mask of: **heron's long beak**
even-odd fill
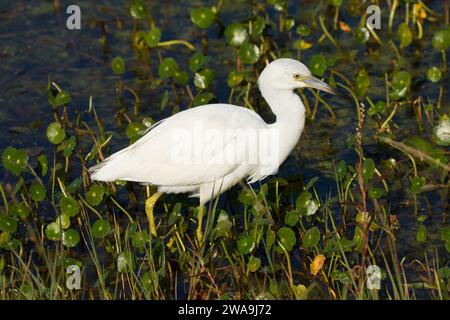
[[[310,87],[323,91],[336,95],[338,93],[326,83],[312,76],[306,79],[302,80],[305,83]]]

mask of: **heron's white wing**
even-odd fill
[[[240,107],[223,104],[214,104],[194,108],[178,113],[164,121],[148,132],[139,140],[127,148],[118,152],[107,159],[92,173],[97,180],[125,180],[162,185],[194,185],[212,181],[224,177],[244,162],[249,155],[249,148],[252,142],[252,134],[268,125],[253,111]]]

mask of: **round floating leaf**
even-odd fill
[[[301,36],[306,36],[310,35],[311,31],[311,30],[310,26],[303,24],[301,24],[297,27],[296,32]]]
[[[293,210],[288,212],[285,217],[285,223],[290,226],[292,227],[296,225],[298,223],[299,219],[299,214],[297,211]]]
[[[214,94],[209,92],[205,92],[198,95],[194,98],[193,105],[196,106],[204,105],[206,104],[210,101],[215,98],[215,96]]]
[[[337,180],[341,180],[346,177],[347,168],[346,164],[344,160],[341,160],[337,163],[336,168],[336,174]]]
[[[368,183],[372,178],[374,174],[375,170],[375,163],[372,158],[368,158],[363,161],[362,170],[362,174],[364,182],[364,183]]]
[[[237,247],[239,251],[242,255],[246,255],[250,253],[255,247],[255,243],[253,239],[252,235],[242,235],[237,242]]]
[[[39,163],[41,168],[41,172],[43,176],[45,176],[48,170],[48,162],[46,156],[44,154],[40,154],[42,155],[38,156],[37,160]]]
[[[431,82],[436,83],[440,81],[441,77],[441,72],[439,68],[435,67],[431,67],[427,72],[427,77]]]
[[[19,203],[17,204],[12,204],[10,208],[10,211],[11,215],[17,216],[22,218],[26,218],[30,213],[30,209],[23,203]]]
[[[85,196],[88,203],[94,206],[98,205],[102,202],[104,194],[105,193],[104,188],[100,185],[91,185],[89,189],[86,193]]]
[[[355,90],[358,97],[363,97],[366,93],[370,86],[370,78],[366,70],[364,69],[360,69],[357,75],[355,82]]]
[[[130,8],[130,13],[133,18],[138,19],[143,19],[147,17],[148,13],[148,11],[144,1],[140,0],[134,0],[131,5]]]
[[[189,80],[189,76],[187,72],[186,71],[182,71],[178,70],[173,74],[173,79],[175,83],[176,84],[181,85],[185,85],[187,84]]]
[[[257,37],[261,35],[265,29],[266,23],[264,18],[258,17],[253,22],[252,28],[251,32],[252,36]]]
[[[49,224],[48,224],[45,230],[45,233],[50,240],[59,240],[61,239],[62,231],[60,224],[57,222],[53,222]]]
[[[227,81],[228,86],[233,87],[234,87],[238,85],[243,81],[244,77],[241,72],[233,71],[228,74]]]
[[[80,207],[78,201],[73,198],[69,196],[68,197],[64,197],[60,199],[59,206],[60,204],[61,213],[70,217],[76,216],[79,212]]]
[[[397,31],[397,36],[399,40],[402,47],[406,47],[410,45],[412,41],[413,37],[411,30],[408,24],[404,23],[401,23],[398,28]]]
[[[17,149],[13,147],[9,146],[3,151],[2,156],[2,163],[4,168],[12,172],[13,174],[18,175],[27,167],[28,163],[28,155],[23,151]]]
[[[224,33],[228,43],[233,46],[237,47],[241,45],[247,40],[248,36],[247,30],[246,29],[244,25],[240,23],[233,23],[225,29],[225,33]]]
[[[251,256],[248,262],[247,266],[249,271],[251,272],[255,272],[260,268],[261,264],[261,260],[259,258],[252,256]]]
[[[117,56],[112,60],[111,65],[112,70],[117,74],[123,74],[125,71],[125,62],[123,58],[119,56]]]
[[[119,272],[124,273],[133,268],[133,260],[131,254],[132,253],[127,253],[121,252],[118,257],[117,262],[117,268]]]
[[[31,197],[35,202],[39,202],[45,200],[46,194],[46,190],[44,186],[38,182],[36,181],[34,181],[30,187],[30,193]]]
[[[58,144],[62,142],[65,138],[66,134],[64,130],[59,122],[53,122],[47,127],[47,131],[46,132],[48,140],[53,144]]]
[[[71,100],[71,97],[69,93],[67,92],[61,91],[63,92],[58,92],[55,98],[54,103],[54,107],[57,107],[68,104]]]
[[[99,219],[93,224],[92,229],[92,233],[95,238],[100,239],[105,237],[106,236],[107,236],[111,229],[111,225],[110,224],[107,220],[101,219]]]
[[[194,82],[195,86],[201,89],[205,89],[210,86],[211,83],[213,78],[213,73],[211,69],[204,69],[204,70],[197,72],[194,77]]]
[[[306,300],[308,297],[308,290],[305,285],[300,284],[298,285],[297,285],[292,288],[296,299],[299,300]]]
[[[416,240],[421,243],[425,242],[427,239],[427,230],[426,226],[422,224],[423,225],[420,225],[416,234]]]
[[[261,54],[259,47],[257,45],[246,42],[239,48],[239,51],[238,53],[240,58],[244,63],[248,64],[252,64],[256,63],[259,59]]]
[[[414,193],[418,193],[420,192],[422,187],[424,186],[426,181],[425,177],[422,177],[416,176],[412,179],[411,184],[411,189]]]
[[[178,70],[178,66],[176,62],[173,58],[169,57],[164,59],[158,67],[158,76],[163,79],[169,78],[170,77]]]
[[[436,32],[434,36],[433,35],[432,44],[433,48],[439,51],[446,50],[450,45],[450,30],[441,30],[437,32]]]
[[[347,11],[350,16],[355,17],[359,14],[359,0],[350,0],[347,4],[347,8],[346,6]]]
[[[129,124],[128,123],[127,129],[126,127],[125,133],[128,138],[134,142],[135,141],[140,138],[147,128],[143,123],[137,122],[133,122]]]
[[[16,231],[18,225],[16,220],[8,216],[4,215],[0,215],[0,230],[6,232],[12,233],[12,232]]]
[[[450,227],[447,227],[441,230],[441,236],[442,240],[449,242],[450,242]]]
[[[148,47],[152,48],[156,47],[159,43],[161,38],[161,33],[160,29],[156,27],[152,27],[150,31],[146,33],[145,38],[145,42]]]
[[[150,242],[150,238],[147,232],[145,231],[141,232],[135,232],[132,236],[132,245],[136,248],[144,248],[146,243]]]
[[[283,227],[279,229],[277,233],[277,237],[279,241],[287,251],[291,251],[296,243],[296,238],[295,233],[291,228],[287,227]]]
[[[369,197],[373,199],[377,199],[381,198],[384,192],[383,189],[377,188],[372,188],[369,192]]]
[[[70,227],[70,217],[67,215],[63,214],[58,217],[57,218],[56,223],[60,224],[61,228],[64,230]]]
[[[79,242],[80,240],[80,236],[79,232],[73,229],[69,229],[65,231],[64,230],[62,238],[63,240],[63,244],[67,247],[72,247],[76,246]]]
[[[336,7],[338,7],[342,5],[342,0],[330,0],[330,4]]]
[[[356,29],[355,27],[354,35],[358,43],[362,44],[366,43],[369,39],[370,38],[370,34],[367,28],[363,27],[357,27]]]
[[[190,57],[188,62],[190,70],[195,73],[196,72],[202,68],[205,64],[209,62],[211,58],[209,56],[205,56],[200,52],[198,52],[196,53]]]
[[[206,29],[214,22],[215,18],[215,14],[212,8],[208,8],[204,7],[205,8],[198,8],[191,10],[191,21],[196,25],[203,29]]]
[[[320,239],[320,230],[316,227],[312,227],[311,229],[307,230],[303,238],[303,247],[306,248],[312,248],[317,245]]]
[[[405,71],[399,71],[394,75],[392,83],[393,88],[399,90],[409,87],[411,81],[411,77],[409,73]]]
[[[326,61],[326,59],[321,54],[317,54],[312,56],[309,62],[310,71],[311,71],[313,75],[321,77],[322,76],[323,76],[327,68]]]

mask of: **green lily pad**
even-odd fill
[[[64,230],[62,238],[63,240],[63,244],[67,247],[74,247],[78,244],[80,240],[80,236],[79,232],[73,229],[69,229],[65,231]]]
[[[252,235],[242,235],[237,242],[237,246],[238,250],[242,255],[246,255],[250,253],[255,247],[255,243],[253,239]]]
[[[198,95],[194,98],[193,105],[195,106],[199,106],[207,104],[210,101],[215,98],[215,95],[213,93],[209,92],[205,92]]]
[[[308,249],[311,248],[312,248],[317,245],[320,239],[320,230],[316,227],[312,227],[311,229],[307,230],[303,238],[303,247]]]
[[[80,207],[78,201],[72,197],[68,196],[69,197],[64,197],[60,199],[59,206],[60,204],[61,213],[70,217],[74,217],[75,216],[79,213]]]
[[[23,203],[15,203],[10,206],[10,211],[11,215],[16,216],[22,218],[26,218],[30,213],[30,209]]]
[[[112,70],[117,74],[123,74],[125,71],[125,62],[123,58],[119,56],[117,56],[112,60],[111,65]]]
[[[441,77],[441,72],[439,68],[435,67],[432,67],[428,69],[427,73],[427,77],[431,82],[436,83],[440,81]]]
[[[237,47],[241,45],[246,41],[248,37],[248,33],[246,28],[243,24],[239,23],[233,23],[226,28],[224,33],[228,43],[233,46]]]
[[[260,48],[256,45],[248,42],[244,42],[239,49],[238,53],[241,60],[246,64],[252,64],[256,63],[259,59],[261,55]]]
[[[196,72],[199,70],[212,59],[208,56],[204,56],[203,53],[199,52],[198,52],[196,53],[190,57],[188,62],[190,70],[195,73]]]
[[[327,68],[326,59],[321,54],[317,54],[312,56],[309,62],[309,67],[312,74],[316,76],[321,77],[323,76]]]
[[[418,193],[420,192],[422,187],[424,186],[426,181],[425,177],[414,176],[411,182],[411,189],[414,193]]]
[[[289,211],[285,216],[285,223],[290,226],[292,227],[296,225],[298,222],[300,217],[298,212],[295,210],[291,210],[293,211]]]
[[[0,230],[6,232],[11,233],[16,231],[18,225],[16,220],[11,217],[4,215],[0,215]]]
[[[410,45],[412,43],[413,37],[412,32],[408,24],[404,23],[401,23],[398,28],[397,31],[397,36],[399,40],[402,47],[406,47]]]
[[[256,37],[260,36],[263,32],[266,26],[266,24],[265,19],[261,17],[257,17],[253,22],[251,31],[251,35],[254,37]]]
[[[198,8],[191,10],[191,21],[196,25],[203,29],[206,29],[211,26],[211,25],[214,21],[216,16],[212,8],[202,7],[204,8]]]
[[[133,122],[129,124],[128,125],[125,131],[126,136],[133,142],[139,139],[143,134],[147,128],[143,123],[139,122]]]
[[[364,69],[360,69],[357,75],[355,82],[355,91],[358,97],[364,97],[364,96],[369,88],[371,83],[370,78],[366,70]]]
[[[335,169],[336,175],[337,180],[340,181],[345,178],[347,172],[347,168],[346,164],[344,160],[340,160],[337,164]]]
[[[426,241],[427,239],[427,229],[425,225],[421,224],[418,229],[416,234],[416,238],[417,242],[422,243]]]
[[[310,35],[311,31],[311,30],[310,26],[304,24],[300,24],[296,29],[296,33],[301,36],[305,37]]]
[[[442,240],[449,242],[450,242],[450,227],[446,227],[441,230],[441,236]]]
[[[370,37],[370,33],[368,29],[366,27],[362,27],[360,26],[356,28],[355,27],[354,35],[356,40],[359,44],[363,44],[367,42],[368,41]]]
[[[243,81],[244,77],[242,73],[235,71],[233,71],[228,74],[227,81],[228,86],[233,88],[234,87],[238,85]]]
[[[108,235],[111,229],[111,225],[110,224],[107,220],[101,219],[100,219],[96,221],[95,222],[92,227],[92,233],[95,238],[99,239],[103,238]]]
[[[46,236],[51,240],[57,241],[55,240],[60,240],[62,235],[62,230],[60,224],[57,222],[52,222],[46,226],[45,231]]]
[[[142,248],[144,248],[146,243],[148,244],[150,240],[149,234],[145,231],[141,232],[137,231],[139,232],[135,232],[132,236],[132,243],[133,247],[141,249]]]
[[[169,57],[168,58],[164,58],[160,65],[158,67],[158,76],[162,79],[166,79],[174,75],[174,73],[178,70],[178,66],[176,62],[173,58]]]
[[[195,86],[201,89],[205,89],[210,86],[211,83],[213,78],[213,72],[211,69],[207,68],[196,73],[194,77],[194,82]]]
[[[43,176],[45,176],[47,174],[48,170],[48,162],[47,157],[43,154],[42,154],[38,156],[37,160],[40,166],[41,170],[42,177]]]
[[[161,38],[161,33],[160,29],[156,27],[152,27],[149,32],[146,33],[145,38],[145,42],[148,47],[152,48],[156,47],[159,43]]]
[[[186,85],[189,81],[189,74],[185,71],[178,70],[174,72],[173,77],[174,83],[178,85]]]
[[[36,181],[34,181],[30,187],[30,194],[32,199],[36,202],[40,202],[44,200],[45,200],[46,194],[46,190],[44,186],[38,182]]]
[[[219,215],[215,228],[214,227],[212,238],[215,239],[226,235],[231,229],[233,225],[230,219],[228,213],[224,210],[220,210]]]
[[[58,144],[62,142],[65,138],[66,134],[64,129],[59,122],[53,122],[47,127],[47,131],[46,132],[48,140],[53,144]]]
[[[287,227],[283,227],[279,229],[277,233],[277,237],[279,241],[287,251],[291,251],[295,245],[297,240],[296,237],[295,233],[291,228]]]
[[[99,205],[102,201],[105,193],[104,188],[100,185],[94,184],[96,185],[91,185],[89,189],[86,193],[85,195],[87,202],[91,205],[95,206]]]
[[[432,44],[433,48],[439,51],[442,51],[447,49],[450,45],[450,31],[448,30],[441,30],[437,32],[433,36],[432,40]]]
[[[61,228],[64,230],[70,227],[70,217],[67,215],[63,214],[56,218],[56,223],[60,224]]]
[[[131,16],[135,19],[142,19],[146,18],[148,14],[148,10],[144,1],[140,0],[134,0],[131,5],[130,8],[130,12]]]
[[[55,98],[54,103],[54,107],[57,107],[68,104],[71,100],[71,96],[70,95],[68,92],[60,91],[62,92],[58,92]]]
[[[13,174],[18,175],[27,167],[28,163],[28,155],[23,151],[10,146],[3,151],[2,156],[2,164],[4,168],[12,172]]]
[[[378,188],[374,187],[369,192],[369,197],[373,199],[378,199],[382,197],[384,193],[383,189]]]
[[[411,77],[409,73],[405,71],[399,71],[394,75],[392,83],[393,88],[398,90],[409,87],[409,86],[411,82]]]
[[[362,174],[364,183],[368,183],[372,178],[374,174],[375,170],[375,163],[372,158],[368,158],[364,160],[362,166]]]
[[[252,256],[249,259],[247,266],[248,270],[251,272],[255,272],[260,268],[261,264],[261,260],[259,258]]]

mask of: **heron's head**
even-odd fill
[[[273,61],[264,68],[258,80],[258,84],[261,90],[268,87],[277,90],[293,90],[297,88],[303,88],[308,87],[318,89],[329,93],[336,94],[336,91],[334,90],[326,83],[313,76],[307,67],[299,61],[288,58],[281,58]]]

